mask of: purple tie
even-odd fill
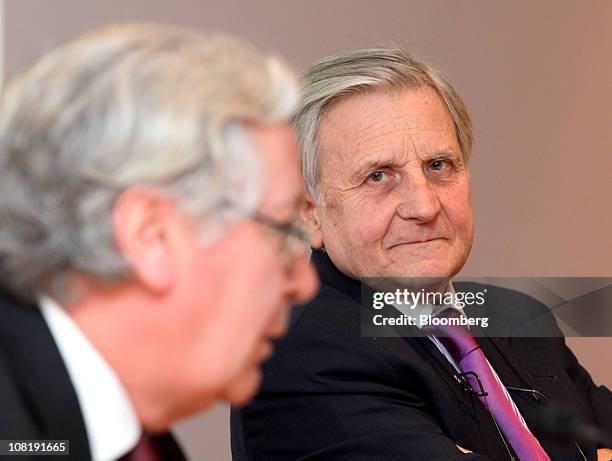
[[[428,325],[422,329],[425,333],[435,336],[447,350],[452,358],[457,362],[464,373],[473,372],[479,379],[483,389],[488,395],[478,397],[489,410],[521,461],[551,461],[535,437],[523,423],[511,404],[500,382],[493,373],[481,348],[466,326],[462,325]],[[462,316],[459,312],[453,309],[447,309],[436,318],[458,319]],[[480,387],[475,376],[467,373],[466,378],[474,390],[479,391]]]

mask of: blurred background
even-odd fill
[[[476,242],[463,276],[500,277],[583,277],[612,276],[612,114],[612,2],[605,0],[564,0],[499,2],[442,0],[417,1],[407,0],[310,0],[306,2],[263,0],[120,0],[4,0],[2,22],[2,54],[5,79],[53,45],[93,27],[110,22],[131,20],[171,22],[208,30],[221,30],[237,34],[263,48],[282,55],[298,72],[315,59],[340,50],[376,45],[399,44],[448,73],[471,111],[475,127],[476,142],[471,169],[476,220]],[[177,432],[191,459],[229,460],[228,408],[221,405],[204,415],[178,425]],[[612,387],[612,371],[607,358],[612,350],[611,338],[571,338],[567,341],[597,382]]]

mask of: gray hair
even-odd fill
[[[297,104],[298,91],[296,77],[278,60],[265,56],[239,40],[223,35],[206,35],[179,27],[150,24],[127,24],[106,26],[48,53],[8,84],[2,96],[0,113],[0,282],[24,298],[33,298],[48,290],[61,298],[68,278],[77,272],[110,282],[126,279],[130,274],[129,262],[120,256],[114,241],[111,216],[116,199],[128,187],[141,186],[154,188],[175,197],[182,207],[202,220],[224,221],[223,231],[255,210],[260,194],[256,155],[250,150],[244,125],[248,123],[275,123],[291,119]]]
[[[323,204],[323,197],[318,183],[320,176],[320,147],[318,137],[318,129],[327,109],[333,104],[350,95],[367,93],[379,90],[394,89],[412,89],[422,87],[429,87],[436,91],[453,121],[461,150],[466,162],[470,158],[473,136],[470,118],[465,105],[445,76],[434,68],[416,59],[405,50],[394,48],[371,48],[339,53],[324,58],[311,65],[302,76],[302,94],[299,106],[294,122],[298,136],[300,151],[302,172],[307,190],[318,204]]]

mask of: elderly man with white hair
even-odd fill
[[[79,461],[183,459],[167,430],[175,421],[205,409],[219,398],[239,405],[254,395],[260,382],[260,364],[272,354],[272,340],[285,333],[289,305],[312,297],[317,284],[315,274],[308,264],[304,233],[296,218],[302,194],[295,137],[290,121],[297,101],[297,82],[282,63],[233,38],[161,25],[131,24],[104,27],[48,53],[10,82],[3,92],[0,110],[0,280],[4,293],[0,299],[0,435],[4,451],[16,457],[53,450]],[[10,442],[23,439],[37,444]]]
[[[448,282],[462,269],[472,247],[473,223],[468,167],[473,139],[470,118],[463,102],[447,80],[437,71],[401,49],[375,48],[342,53],[319,60],[305,72],[302,100],[296,118],[303,174],[309,196],[302,215],[311,232],[312,259],[322,281],[318,297],[295,310],[287,337],[279,342],[276,356],[265,365],[262,392],[245,408],[232,412],[232,445],[235,460],[303,461],[442,460],[583,460],[606,454],[592,441],[557,440],[536,424],[545,407],[564,407],[578,417],[612,432],[612,398],[608,388],[596,386],[565,344],[556,324],[544,306],[523,294],[502,288],[471,283]],[[389,282],[412,288],[412,295],[450,297],[450,301],[415,302],[412,306],[437,321],[378,330],[367,324],[367,292]],[[410,319],[410,313],[398,316],[402,299],[391,300],[372,318]],[[482,299],[484,305],[462,309],[464,299]],[[475,317],[488,320],[478,325]],[[527,333],[533,338],[515,337]]]

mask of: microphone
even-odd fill
[[[532,389],[519,388],[507,386],[506,389],[511,392],[520,392],[530,394],[537,402],[549,404],[547,408],[543,407],[539,416],[534,422],[534,428],[548,435],[563,441],[569,441],[573,442],[582,458],[586,461],[587,459],[578,442],[589,444],[590,443],[596,444],[602,446],[612,446],[610,436],[596,426],[593,425],[578,418],[566,409],[561,409],[553,407],[550,401],[544,394],[539,391]]]
[[[544,408],[540,416],[536,422],[536,427],[549,435],[565,440],[575,440],[579,442],[595,444],[601,446],[612,446],[612,438],[598,427],[578,418],[567,410],[555,408]]]

